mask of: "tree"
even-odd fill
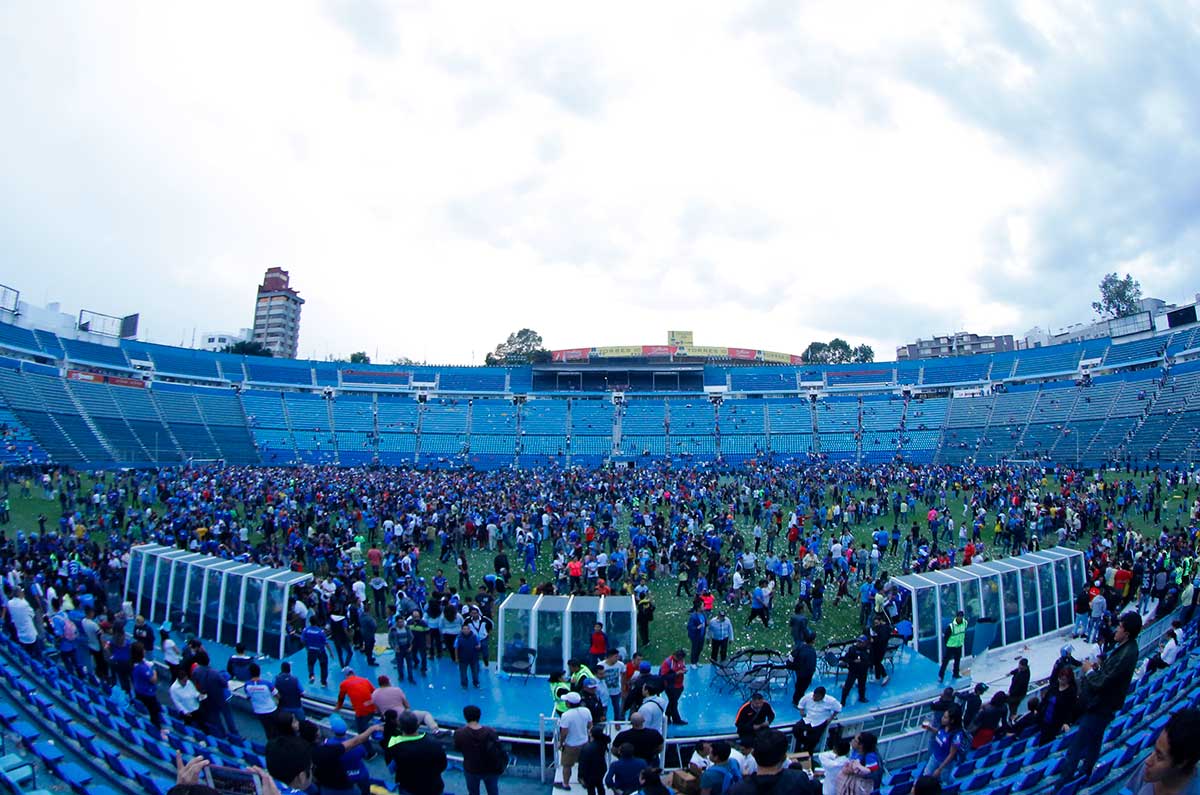
[[[391,359],[389,364],[400,366],[407,366],[415,364],[413,360],[407,357],[401,356]]]
[[[1140,283],[1133,279],[1132,275],[1126,274],[1122,280],[1115,271],[1105,275],[1099,285],[1100,301],[1092,302],[1092,307],[1101,317],[1116,318],[1136,313],[1140,310],[1139,303],[1142,297]]]
[[[485,361],[488,366],[511,365],[520,365],[534,363],[542,363],[550,360],[550,352],[543,347],[543,338],[537,332],[527,328],[522,329],[509,335],[506,341],[499,344],[493,352],[487,354]]]
[[[869,363],[874,362],[875,355],[872,347],[864,343],[854,348],[852,352],[852,356],[851,360],[856,363]]]
[[[865,363],[874,361],[874,352],[870,345],[862,344],[853,348],[844,340],[840,338],[835,338],[827,343],[818,341],[812,342],[801,355],[801,359],[804,364],[826,364]]]
[[[828,343],[829,363],[836,364],[842,364],[851,361],[852,350],[849,344],[844,340],[840,338],[835,338]]]
[[[273,357],[273,352],[261,343],[256,341],[240,341],[223,347],[222,352],[240,355],[267,357]]]
[[[366,352],[360,351],[351,354],[349,360],[350,364],[370,364],[370,358]]]
[[[801,355],[802,362],[806,364],[824,364],[829,362],[829,345],[823,342],[813,341],[805,350]]]

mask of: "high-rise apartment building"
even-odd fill
[[[257,292],[253,329],[253,341],[260,343],[278,357],[293,358],[297,357],[301,308],[305,301],[289,286],[289,273],[277,266],[267,270]]]

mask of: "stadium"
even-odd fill
[[[763,575],[785,587],[822,578],[796,544],[820,554],[823,529],[841,527],[849,540],[883,532],[882,557],[859,560],[842,576],[827,555],[824,578],[852,591],[888,573],[886,679],[870,681],[866,703],[847,704],[837,719],[843,733],[873,732],[888,772],[878,779],[881,792],[907,792],[924,757],[928,704],[940,695],[941,628],[962,608],[968,617],[966,692],[976,683],[1004,690],[1014,655],[1030,659],[1035,699],[1064,642],[1077,644],[1076,595],[1095,576],[1103,526],[1195,527],[1194,457],[1200,437],[1200,324],[1124,342],[1108,338],[993,355],[835,366],[803,365],[772,351],[678,345],[555,350],[544,364],[502,367],[369,366],[212,353],[81,333],[76,337],[0,322],[0,390],[8,483],[66,496],[73,471],[92,473],[74,484],[82,512],[61,503],[79,538],[106,539],[107,555],[126,548],[122,573],[75,607],[112,600],[179,638],[200,641],[219,671],[243,648],[271,678],[283,663],[305,670],[304,625],[291,606],[306,599],[319,611],[374,612],[370,662],[354,668],[371,679],[397,670],[385,631],[395,605],[427,591],[397,561],[407,543],[440,558],[433,566],[489,572],[494,552],[513,551],[473,595],[469,573],[449,595],[486,608],[485,705],[517,764],[546,781],[556,774],[555,713],[537,680],[587,656],[594,624],[601,624],[623,663],[639,651],[656,665],[674,649],[634,631],[650,593],[680,648],[687,595],[713,592],[740,626],[747,612],[725,569],[712,523],[750,539],[750,525],[768,525]],[[35,714],[6,716],[31,753],[79,792],[106,770],[124,787],[165,792],[175,749],[239,767],[266,753],[260,738],[229,738],[167,716],[164,742],[146,714],[85,679],[63,657],[33,655],[11,639],[5,651],[8,694]],[[730,717],[753,690],[774,700],[778,727],[799,723],[787,653],[796,635],[769,634],[733,637],[733,664],[694,653],[680,710],[693,719],[666,732],[660,764],[684,771],[697,743],[732,737]],[[1106,734],[1097,762],[1063,788],[1099,792],[1123,777],[1173,713],[1193,703],[1190,621],[1176,637],[1183,658],[1171,672],[1139,684]],[[1044,789],[1073,738],[1070,730],[1043,747],[1011,735],[970,753],[951,775],[963,791],[1032,792]],[[955,544],[953,520],[960,516],[963,542],[975,507],[1006,480],[1040,492],[1031,511],[1008,512],[1021,537],[975,522],[976,560],[965,566],[923,547],[940,536],[927,507],[949,519],[951,554],[971,554]],[[1138,558],[1146,596],[1128,602],[1147,611],[1140,656],[1148,657],[1195,603],[1185,574],[1170,593],[1152,587],[1153,570],[1186,572],[1194,534],[1154,563]],[[808,600],[820,656],[813,686],[850,689],[843,649],[865,625],[835,606],[821,619]],[[482,490],[439,525],[436,504],[349,501],[343,488],[423,489],[451,485]],[[453,726],[475,693],[458,687],[453,666],[435,657],[423,697],[437,725]],[[595,575],[579,588],[560,564],[631,544],[625,572],[604,557],[608,586]],[[335,710],[341,650],[332,680],[307,686],[303,704],[310,715]],[[689,530],[649,556],[634,530],[640,503],[648,528]],[[267,495],[282,487],[280,512],[248,495],[204,498],[196,488],[229,493],[249,478]],[[897,554],[901,497],[912,506],[916,548]],[[351,583],[382,575],[377,601],[355,600]],[[324,533],[346,534],[332,552],[324,535],[296,533],[296,510]],[[773,552],[781,529],[797,563],[786,572]],[[1117,485],[1122,505],[1089,496],[1100,483]],[[751,490],[773,476],[795,478],[793,490]],[[566,485],[577,479],[605,487],[583,501]],[[296,482],[329,491],[330,516],[315,517],[323,502]],[[506,488],[522,493],[505,517],[495,496]],[[438,531],[424,538],[412,520],[424,510]],[[705,485],[720,489],[725,507],[696,494]],[[140,522],[134,507],[163,511],[161,521]],[[606,725],[614,737],[630,724],[613,714]],[[33,532],[17,534],[17,551],[38,543]],[[63,745],[99,770],[63,758]],[[387,557],[372,565],[365,553],[378,545]],[[84,585],[59,571],[58,588]],[[788,508],[765,512],[775,494]],[[243,515],[250,534],[230,533]],[[234,704],[246,701],[233,678]]]
[[[0,794],[47,795],[1200,795],[1200,309],[1197,206],[1200,12],[1168,0],[1105,12],[1067,0],[995,4],[930,3],[476,4],[322,0],[287,3],[0,5],[0,94],[11,118],[0,134],[0,558]]]

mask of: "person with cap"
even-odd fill
[[[366,795],[370,788],[370,777],[366,762],[366,743],[375,727],[366,730],[353,738],[349,738],[347,725],[341,716],[334,714],[329,717],[330,737],[313,749],[313,774],[321,795]]]
[[[776,717],[773,709],[761,692],[754,692],[749,700],[741,706],[735,716],[734,724],[736,733],[740,736],[753,736],[761,730],[769,727]]]
[[[944,639],[943,658],[939,671],[939,680],[943,679],[949,663],[953,660],[953,677],[956,679],[960,677],[960,666],[967,629],[967,624],[964,611],[958,610],[954,619],[946,627],[943,634]]]
[[[1197,768],[1200,758],[1200,709],[1186,708],[1171,715],[1166,724],[1160,732],[1144,764],[1137,767],[1124,787],[1134,795],[1200,795],[1200,773]]]
[[[560,671],[549,673],[549,686],[553,701],[553,709],[555,715],[560,716],[569,708],[564,698],[565,694],[572,691],[570,685],[564,678],[564,672]]]
[[[728,651],[729,643],[733,635],[733,624],[724,610],[720,610],[715,617],[709,621],[708,630],[708,636],[710,640],[710,663],[724,662],[728,657]]]
[[[842,656],[842,662],[846,667],[847,675],[841,696],[842,703],[846,704],[853,688],[857,684],[859,703],[868,703],[866,696],[867,677],[870,667],[867,636],[863,635],[858,637],[854,643],[847,647]]]
[[[582,698],[582,705],[591,712],[594,723],[601,724],[605,722],[607,713],[607,701],[601,697],[599,691],[599,681],[593,678],[588,678],[581,681],[579,692]]]
[[[340,711],[348,698],[355,717],[357,731],[363,731],[369,724],[375,712],[375,708],[372,697],[375,688],[367,678],[357,675],[351,666],[347,665],[342,668],[344,679],[340,684],[335,710]]]
[[[1082,668],[1083,675],[1078,686],[1078,697],[1081,714],[1077,723],[1078,728],[1062,771],[1063,781],[1071,781],[1081,760],[1085,771],[1093,770],[1108,726],[1123,705],[1138,662],[1137,638],[1142,628],[1142,617],[1135,611],[1128,611],[1120,617],[1115,634],[1116,647],[1100,662],[1084,661]]]
[[[659,669],[659,674],[663,679],[668,705],[666,716],[672,725],[686,725],[687,721],[682,718],[678,709],[679,701],[685,688],[684,679],[687,668],[684,649],[680,648],[664,660]]]
[[[398,791],[414,795],[440,795],[445,790],[441,774],[447,769],[447,756],[442,744],[425,734],[419,732],[419,721],[415,715],[407,712],[398,716],[397,721],[399,733],[389,739],[384,754],[387,761],[394,771],[394,778]]]
[[[560,765],[562,769],[562,781],[554,783],[557,789],[569,790],[572,769],[578,762],[583,748],[589,740],[592,727],[592,713],[582,705],[582,696],[577,692],[568,692],[562,697],[569,708],[559,718],[557,736]]]

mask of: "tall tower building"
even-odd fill
[[[258,287],[253,328],[253,341],[260,343],[278,357],[293,358],[297,357],[301,308],[305,301],[289,286],[289,272],[274,266],[265,272],[263,283]]]

